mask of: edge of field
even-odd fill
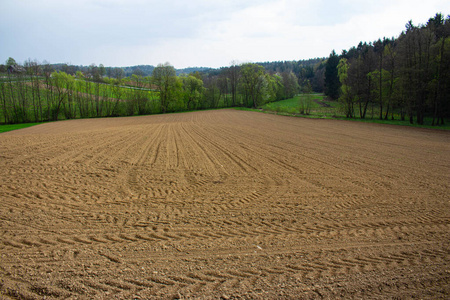
[[[413,128],[428,129],[450,131],[450,127],[449,120],[444,125],[436,126],[427,125],[411,124],[407,121],[395,120],[366,119],[351,118],[326,116],[326,115],[323,116],[315,114],[306,115],[304,114],[294,113],[279,111],[269,110],[262,108],[251,108],[237,107],[233,109],[245,111],[250,111],[262,113],[278,115],[282,116],[303,118],[310,119],[314,119],[335,120],[355,122],[368,123],[383,125],[400,126],[404,126]]]
[[[11,131],[25,128],[35,126],[35,125],[44,124],[42,123],[22,123],[20,124],[14,124],[0,125],[0,133],[7,132]]]
[[[368,119],[348,118],[336,116],[331,116],[326,114],[322,115],[318,114],[309,114],[309,115],[292,112],[278,110],[272,110],[265,108],[255,108],[235,107],[230,108],[232,109],[244,111],[249,111],[262,113],[273,114],[283,116],[304,118],[311,119],[320,119],[333,120],[350,121],[357,122],[378,124],[383,125],[404,126],[416,128],[450,131],[450,125],[449,120],[443,125],[438,126],[424,125],[414,124],[410,124],[409,121],[393,120]],[[2,133],[34,126],[39,125],[45,123],[22,123],[20,124],[0,124],[0,134]],[[188,113],[194,111],[186,111],[184,112],[173,112],[176,113]],[[218,108],[221,109],[230,109],[228,108]]]

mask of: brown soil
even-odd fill
[[[0,299],[53,299],[244,298],[252,299],[295,298],[354,298],[369,299],[392,298],[448,298],[450,293],[450,136],[448,132],[328,120],[313,120],[231,110],[213,111],[130,118],[78,120],[49,123],[0,135]]]

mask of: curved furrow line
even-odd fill
[[[99,293],[103,294],[106,292],[111,293],[117,293],[121,291],[116,288],[113,288],[110,286],[105,285],[96,281],[94,283],[94,281],[90,279],[86,279],[82,281],[83,284],[88,287],[95,291],[94,294]]]
[[[167,143],[167,152],[166,169],[175,169],[179,168],[180,163],[179,150],[175,131],[174,126],[175,128],[176,124],[170,124],[168,128],[167,137],[166,135]]]
[[[80,145],[80,140],[75,136],[67,146],[63,145],[58,145],[57,149],[60,151],[60,155],[52,155],[45,163],[48,165],[59,165],[63,163],[69,165],[75,163],[75,164],[80,163],[86,166],[90,165],[93,162],[100,157],[104,156],[104,153],[109,152],[111,148],[116,148],[117,146],[124,145],[136,139],[136,136],[119,133],[119,134],[112,136],[110,134],[104,137],[99,137],[95,136],[86,138],[86,136],[81,140],[85,143]]]
[[[198,281],[188,277],[177,275],[171,275],[167,277],[175,282],[187,285],[194,285],[199,283]]]
[[[34,240],[36,239],[19,238],[18,240],[1,238],[2,243],[7,246],[21,249],[25,247],[30,248],[34,247],[55,248],[62,247],[61,244],[73,246],[76,245],[84,245],[120,243],[138,242],[141,240],[155,242],[161,240],[167,240],[171,239],[178,240],[181,238],[167,234],[161,236],[153,233],[128,235],[121,233],[117,234],[89,235],[71,236],[59,237]]]
[[[259,140],[251,139],[252,135],[245,132],[241,134],[237,135],[236,132],[231,131],[223,130],[225,128],[218,128],[217,130],[224,132],[224,134],[220,135],[223,140],[227,142],[227,145],[236,145],[236,139],[239,141],[237,150],[240,150],[240,152],[245,153],[245,156],[250,158],[255,157],[261,158],[265,160],[270,162],[270,164],[264,164],[258,161],[259,165],[257,169],[261,169],[263,167],[269,169],[275,165],[280,167],[286,171],[296,172],[301,171],[298,167],[292,164],[292,161],[287,161],[282,159],[284,156],[293,154],[284,147],[277,147],[273,143],[267,144],[263,143]],[[277,148],[277,150],[281,150],[282,153],[275,153],[273,147]],[[252,160],[255,164],[257,161]],[[238,139],[235,137],[239,135]]]
[[[151,169],[150,166],[155,166],[159,158],[161,145],[164,140],[164,134],[165,126],[159,126],[157,131],[154,132],[154,138],[147,138],[145,142],[141,144],[139,149],[137,157],[132,163],[131,167],[128,171],[127,176],[127,183],[129,188],[132,192],[141,193],[145,193],[146,186],[138,180],[138,176],[143,176],[142,172],[148,173]]]
[[[201,163],[208,175],[215,177],[223,177],[228,175],[227,170],[222,166],[224,166],[215,156],[211,151],[209,151],[199,139],[193,136],[194,132],[190,134],[189,130],[184,127],[181,127],[184,132],[184,135],[188,138],[189,142],[193,149],[195,148],[194,152],[197,153],[196,162],[197,168],[199,167],[197,164]],[[202,153],[203,159],[199,157],[199,152]],[[198,135],[197,133],[197,137],[201,137]],[[189,128],[192,129],[192,126]]]
[[[287,274],[298,274],[303,278],[309,278],[317,280],[327,277],[330,274],[336,275],[341,274],[351,275],[372,270],[372,267],[368,268],[366,262],[382,267],[395,268],[407,260],[392,259],[393,255],[381,253],[375,257],[371,256],[354,260],[352,258],[339,260],[326,258],[323,253],[313,262],[307,262],[295,265],[289,264],[276,267],[261,267],[251,268],[245,267],[237,269],[226,270],[222,273],[217,271],[203,271],[189,272],[177,275],[158,276],[154,275],[148,278],[144,281],[138,281],[134,279],[120,281],[108,279],[93,282],[88,280],[82,282],[87,286],[100,293],[107,292],[119,293],[121,291],[138,291],[144,288],[151,289],[168,287],[170,290],[189,291],[195,295],[210,287],[214,287],[217,289],[234,287],[238,288],[241,284],[245,284],[250,287],[256,284],[259,277],[268,275],[278,277],[283,277]],[[42,294],[46,295],[55,294],[55,289],[52,287],[44,291],[37,289]],[[440,254],[448,254],[443,259],[447,259],[449,253],[445,251],[436,251]],[[417,257],[420,253],[414,253]]]
[[[115,280],[110,279],[104,280],[102,282],[100,282],[106,286],[110,286],[113,289],[118,289],[127,291],[136,289],[133,287],[135,286],[126,283]]]
[[[299,238],[304,237],[309,237],[334,238],[337,236],[342,236],[359,237],[363,236],[386,237],[390,235],[395,235],[399,233],[407,233],[414,232],[419,227],[424,228],[422,224],[412,223],[407,226],[398,227],[396,222],[380,224],[375,228],[384,230],[380,233],[373,229],[373,224],[349,224],[331,229],[327,227],[315,226],[299,226],[287,228],[277,225],[270,226],[270,223],[264,222],[253,222],[251,227],[238,221],[229,222],[225,221],[221,223],[217,222],[219,230],[211,228],[209,230],[201,232],[191,232],[186,235],[172,234],[165,232],[161,234],[154,232],[126,234],[124,233],[101,235],[103,236],[91,235],[68,236],[52,238],[40,239],[21,238],[21,237],[7,239],[2,238],[2,242],[6,247],[19,248],[40,247],[51,248],[61,244],[72,245],[81,244],[85,245],[115,243],[131,242],[135,243],[141,240],[147,241],[188,240],[192,238],[204,240],[208,240],[240,238],[251,238],[264,237],[268,239],[275,237],[286,237],[290,236]],[[433,226],[430,230],[436,230]]]
[[[86,142],[84,133],[73,136],[52,135],[38,136],[19,136],[9,137],[12,139],[21,139],[21,147],[9,150],[10,151],[15,151],[19,150],[28,153],[26,156],[16,155],[9,156],[7,160],[13,161],[18,164],[24,164],[24,162],[40,162],[44,164],[48,164],[51,163],[52,159],[56,159],[60,155],[67,155],[67,152],[73,151],[75,149],[81,149],[85,152],[95,145],[100,140],[104,140],[111,135],[107,132],[97,132],[93,139]],[[82,135],[84,143],[74,148],[74,141],[79,141]],[[6,149],[3,153],[8,153]],[[58,150],[57,154],[54,153]],[[90,145],[89,142],[93,142]]]
[[[68,292],[67,290],[60,288],[56,286],[49,286],[41,284],[36,284],[25,280],[19,279],[14,278],[10,276],[2,277],[2,283],[0,286],[0,295],[4,295],[13,299],[44,299],[48,298],[52,299],[57,298],[66,298],[70,297],[72,293]]]
[[[346,210],[351,208],[360,206],[363,203],[365,203],[367,198],[365,197],[357,197],[359,198],[353,197],[347,200],[343,200],[347,198],[341,198],[339,203],[335,204],[335,207],[338,209],[342,209]]]
[[[87,167],[91,165],[100,167],[105,166],[113,166],[119,162],[123,162],[123,154],[127,152],[132,147],[137,144],[141,144],[145,138],[138,136],[137,133],[133,134],[128,133],[124,133],[120,133],[116,140],[112,140],[108,139],[108,143],[99,145],[97,140],[93,138],[93,145],[83,151],[78,150],[79,155],[69,159],[75,163],[81,164]],[[86,153],[95,153],[92,155],[86,155]]]
[[[244,195],[240,194],[240,197],[234,198],[236,197],[231,198],[230,201],[223,202],[223,205],[229,205],[235,209],[249,209],[255,207],[267,207],[274,206],[282,210],[282,205],[278,204],[272,204],[273,199],[279,199],[286,194],[287,185],[283,183],[279,183],[268,175],[259,175],[257,179],[252,178],[248,178],[248,181],[253,181],[253,185],[249,192],[245,193]],[[239,186],[243,183],[240,182],[235,183],[229,182],[235,186]]]
[[[151,276],[145,279],[147,280],[154,283],[164,286],[172,286],[176,285],[176,281],[169,279],[168,278],[154,275]]]
[[[46,125],[48,132],[38,135],[5,135],[0,142],[0,196],[3,205],[0,209],[0,298],[50,299],[159,298],[293,298],[301,296],[305,298],[444,298],[450,277],[446,272],[450,258],[448,243],[450,225],[448,196],[448,134],[430,130],[396,129],[370,125],[283,117],[238,111],[226,110],[122,119],[80,121],[62,126],[67,132],[57,132],[58,123]]]
[[[236,137],[237,134],[230,131],[225,135],[222,135],[222,138],[227,140],[231,144],[236,144],[236,140],[238,140],[238,145],[239,149],[243,149],[247,157],[257,157],[265,162],[259,162],[259,168],[273,170],[273,166],[278,166],[284,171],[297,173],[307,169],[298,167],[298,162],[301,160],[293,159],[288,159],[292,156],[296,155],[296,151],[291,151],[288,148],[271,143],[265,143],[260,140],[252,138],[254,134],[250,134],[243,132],[238,139]],[[268,165],[267,162],[271,162]]]
[[[199,164],[204,162],[210,158],[206,156],[201,160],[198,146],[195,142],[191,134],[189,133],[190,127],[186,128],[188,124],[184,123],[180,123],[178,133],[177,139],[178,137],[177,143],[179,143],[179,147],[181,156],[182,157],[181,162],[186,173],[186,177],[192,173],[196,173],[196,169],[198,169],[201,167]]]
[[[208,135],[207,131],[200,129],[202,128],[197,125],[192,126],[192,131],[197,135],[199,142],[197,143],[205,145],[205,147],[209,148],[211,152],[220,153],[225,160],[221,161],[220,165],[227,169],[229,165],[226,161],[230,161],[231,163],[239,168],[243,174],[250,174],[258,170],[246,162],[246,161],[229,150],[227,150],[227,145],[229,146],[231,144],[226,144],[222,145],[218,142],[216,142],[218,136],[214,135]]]
[[[59,288],[68,292],[68,294],[69,292],[71,297],[78,297],[82,298],[83,297],[92,297],[96,295],[97,293],[93,290],[87,287],[81,283],[79,282],[73,282],[69,280],[65,279],[62,279],[57,281],[55,285]]]
[[[235,208],[236,207],[246,207],[250,206],[257,205],[260,203],[259,199],[265,195],[265,191],[263,190],[267,190],[269,189],[264,189],[259,192],[255,191],[251,192],[246,196],[242,198],[234,200],[230,201],[232,202],[226,203],[228,204]]]
[[[155,283],[150,282],[146,280],[127,279],[126,279],[123,280],[128,283],[136,286],[139,288],[152,289],[155,287]]]
[[[278,143],[272,143],[264,144],[258,143],[257,147],[251,150],[248,146],[254,143],[254,139],[250,140],[249,137],[254,136],[249,134],[241,134],[239,141],[246,140],[246,142],[242,144],[248,150],[261,155],[277,153],[279,155],[267,156],[265,158],[279,165],[285,169],[297,172],[300,171],[310,173],[312,168],[317,171],[316,173],[320,174],[320,170],[323,169],[323,165],[317,165],[317,161],[321,164],[325,164],[326,166],[335,168],[335,165],[327,161],[322,160],[319,162],[316,156],[307,155],[308,152],[304,152],[298,153],[299,146],[304,146],[307,144],[293,144],[291,140],[286,144],[280,147]],[[341,177],[343,172],[352,178],[356,178],[350,170],[349,171],[340,169]],[[291,159],[287,161],[281,160],[280,157],[284,157],[287,155],[291,156]],[[300,161],[303,167],[298,167],[291,162],[298,164]],[[360,186],[366,189],[371,187],[366,185]],[[294,147],[292,148],[296,150],[290,150],[291,147],[285,147],[289,145]],[[313,162],[305,163],[305,159]],[[279,142],[286,143],[284,139]],[[277,138],[275,136],[270,138]],[[263,149],[266,151],[261,151]]]
[[[160,125],[155,128],[151,127],[153,130],[151,136],[144,135],[145,139],[145,143],[138,144],[139,148],[138,153],[140,154],[132,153],[131,156],[137,158],[131,164],[135,166],[151,165],[155,165],[158,159],[159,151],[161,145],[160,143],[165,139],[167,128],[165,125]]]
[[[162,137],[158,139],[155,139],[155,143],[156,147],[155,147],[154,151],[150,152],[152,154],[151,159],[150,165],[152,166],[156,166],[159,160],[161,160],[161,158],[160,158],[162,155],[164,146],[163,144],[165,141]]]
[[[411,255],[418,257],[418,253],[414,254],[412,253],[406,257],[400,257],[393,254],[381,254],[374,256],[360,257],[362,256],[343,258],[334,258],[328,259],[322,256],[320,260],[313,263],[292,264],[288,264],[282,267],[279,267],[279,274],[285,274],[284,269],[288,269],[288,272],[300,273],[301,276],[306,277],[315,278],[317,279],[322,277],[326,274],[353,274],[374,270],[384,270],[387,268],[397,268],[400,266],[415,266],[415,262],[411,260]],[[448,255],[446,256],[441,256],[440,259],[443,260],[447,259]],[[264,268],[262,270],[272,274],[277,272],[271,272]]]
[[[450,291],[450,277],[444,278],[435,278],[431,277],[426,279],[413,279],[406,282],[399,282],[392,284],[387,287],[382,285],[381,284],[373,288],[380,291],[380,296],[387,296],[398,297],[406,299],[411,299],[417,296],[415,290],[427,289],[427,295],[439,295],[438,298],[445,299]],[[415,289],[410,288],[415,286]]]
[[[176,168],[180,170],[191,171],[194,164],[194,160],[193,159],[196,154],[193,150],[190,143],[187,141],[188,137],[184,134],[184,130],[185,123],[177,123],[173,129],[173,134],[174,148],[176,152],[177,161]]]

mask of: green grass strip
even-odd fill
[[[21,129],[37,125],[43,123],[25,123],[21,124],[17,124],[5,125],[0,125],[0,133],[6,132],[14,130]]]

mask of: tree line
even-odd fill
[[[175,68],[168,63],[158,65],[152,69],[152,74],[148,76],[139,68],[135,68],[131,76],[126,77],[122,68],[113,68],[108,77],[107,67],[93,64],[82,71],[67,65],[61,65],[61,70],[55,70],[55,65],[29,60],[22,65],[18,64],[13,58],[9,58],[5,65],[0,66],[0,123],[10,123],[39,122],[78,118],[123,116],[140,115],[239,106],[255,108],[268,102],[291,98],[298,93],[303,84],[308,90],[312,90],[309,80],[313,78],[312,68],[324,68],[323,60],[316,62],[316,66],[297,66],[297,71],[302,72],[299,78],[293,71],[294,64],[290,67],[280,68],[274,67],[275,63],[271,65],[274,70],[269,72],[262,65],[253,63],[233,64],[228,67],[178,75]]]
[[[442,14],[437,14],[424,25],[415,26],[411,21],[406,24],[406,29],[396,38],[385,38],[369,43],[360,43],[339,55],[333,50],[329,57],[304,60],[255,63],[235,63],[219,69],[197,68],[178,70],[168,63],[155,66],[139,66],[120,68],[106,67],[102,65],[76,66],[28,60],[21,65],[10,57],[4,65],[0,65],[0,123],[42,122],[62,119],[140,115],[239,106],[256,108],[266,103],[291,98],[299,92],[323,92],[331,99],[339,101],[342,114],[349,118],[408,119],[410,123],[424,124],[426,118],[431,118],[431,125],[441,125],[450,115],[450,17],[444,18]]]
[[[325,71],[325,93],[330,97],[340,101],[343,112],[348,118],[367,118],[370,110],[372,115],[374,111],[378,119],[391,119],[398,118],[402,120],[408,119],[410,123],[424,124],[425,117],[431,117],[431,125],[441,125],[450,114],[450,16],[445,17],[438,13],[425,24],[416,26],[410,20],[406,25],[406,29],[396,38],[388,38],[380,39],[372,43],[361,43],[338,56],[334,50],[327,60]]]

